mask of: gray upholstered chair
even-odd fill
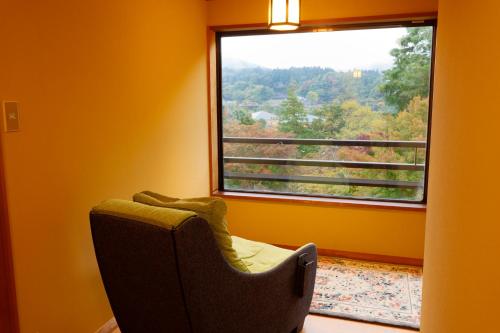
[[[114,314],[122,333],[286,333],[301,332],[312,299],[317,259],[316,248],[312,243],[300,248],[270,270],[260,273],[246,273],[238,271],[227,262],[219,249],[213,234],[207,222],[194,214],[181,211],[174,217],[163,214],[173,209],[153,207],[136,203],[117,200],[95,209],[90,213],[91,228],[96,255],[105,289]]]

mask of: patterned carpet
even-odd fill
[[[312,313],[345,318],[369,322],[375,322],[390,325],[418,329],[420,325],[420,316],[422,281],[422,268],[418,267],[394,265],[328,257],[319,257],[315,290],[310,312]]]

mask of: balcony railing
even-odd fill
[[[224,137],[222,143],[247,144],[266,144],[299,145],[329,146],[342,147],[373,147],[414,149],[414,163],[359,162],[355,161],[298,159],[223,156],[224,163],[239,164],[250,164],[292,166],[304,166],[359,169],[384,170],[425,171],[425,164],[417,163],[417,149],[424,149],[428,146],[425,141],[393,141],[371,140],[338,140],[316,139],[270,138],[228,137]],[[224,179],[283,182],[337,185],[344,185],[408,189],[417,189],[423,187],[423,181],[380,180],[376,179],[341,178],[317,176],[283,175],[255,174],[228,172],[224,172]]]

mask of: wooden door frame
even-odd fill
[[[0,332],[11,333],[19,333],[19,325],[14,275],[11,242],[6,191],[1,134],[0,137]]]

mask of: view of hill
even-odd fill
[[[248,62],[238,59],[232,58],[224,58],[223,61],[223,68],[232,69],[237,69],[252,68],[261,67],[257,65],[249,62]]]
[[[394,66],[384,71],[354,69],[350,71],[336,71],[330,68],[314,67],[295,67],[284,69],[274,69],[246,66],[223,66],[222,77],[223,115],[223,137],[311,139],[381,141],[390,144],[395,141],[404,142],[404,146],[366,146],[301,144],[224,143],[223,155],[230,158],[224,165],[224,189],[366,198],[377,198],[418,201],[423,199],[424,188],[429,105],[429,93],[432,39],[432,28],[428,27],[407,28],[407,35],[401,39],[399,48],[388,50],[394,59]]]
[[[375,70],[362,71],[362,78],[353,78],[353,71],[345,72],[339,72],[329,68],[310,67],[283,69],[269,69],[258,67],[237,69],[228,67],[223,72],[223,99],[229,102],[246,103],[263,103],[273,100],[286,100],[289,87],[294,87],[298,96],[308,105],[318,105],[333,102],[342,102],[353,99],[364,105],[368,105],[374,110],[389,111],[384,102],[384,97],[379,88],[383,78],[383,73]]]

